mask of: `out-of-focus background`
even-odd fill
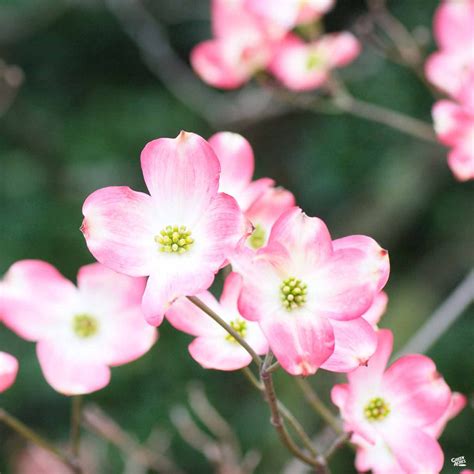
[[[176,136],[182,128],[208,137],[217,130],[235,130],[249,139],[256,153],[256,177],[269,176],[293,192],[307,214],[324,218],[335,237],[360,233],[372,235],[391,253],[392,271],[387,290],[391,302],[380,326],[393,328],[396,348],[400,348],[465,276],[473,262],[473,185],[456,182],[446,164],[446,150],[386,127],[342,114],[318,115],[280,105],[254,84],[237,93],[220,93],[202,84],[187,67],[189,49],[210,35],[208,0],[76,0],[4,0],[0,2],[0,275],[16,260],[31,258],[48,260],[73,280],[80,265],[93,262],[80,231],[82,202],[91,191],[107,185],[128,185],[135,189],[144,189],[139,162],[140,149],[152,138]],[[204,456],[184,442],[169,418],[176,405],[186,405],[188,381],[204,382],[209,400],[233,426],[245,450],[256,449],[263,457],[255,472],[265,474],[283,472],[290,456],[280,445],[270,422],[266,404],[240,373],[223,373],[201,369],[187,354],[190,338],[165,324],[160,329],[161,339],[147,355],[131,364],[114,370],[111,385],[86,399],[95,402],[141,442],[156,428],[167,434],[170,445],[167,452],[187,473],[214,472]],[[33,346],[0,327],[0,349],[19,357],[21,368],[15,387],[0,396],[0,405],[54,440],[67,440],[70,401],[54,392],[42,378]],[[362,55],[340,74],[356,97],[429,121],[433,95],[411,70],[385,60],[366,44]],[[474,313],[471,307],[428,352],[452,388],[472,396],[474,375]],[[465,455],[470,467],[474,467],[474,431],[472,406],[449,424],[440,440],[446,455],[445,473],[458,472],[448,460]],[[427,52],[435,48],[428,35],[437,0],[400,0],[389,3],[392,12],[421,38],[427,38]],[[282,399],[299,415],[310,434],[318,433],[322,423],[305,404],[290,378],[279,373],[275,380]],[[324,20],[328,31],[351,29],[366,11],[364,1],[341,1]],[[0,425],[0,472],[13,474],[12,458],[22,444],[6,427]],[[127,459],[114,448],[91,438],[104,463],[100,473],[126,473]],[[326,401],[332,384],[343,378],[323,371],[309,380]],[[351,451],[345,448],[330,464],[336,474],[354,472]]]

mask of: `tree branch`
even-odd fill
[[[471,270],[467,276],[463,280],[434,313],[430,316],[426,322],[393,358],[396,359],[406,354],[413,353],[424,353],[429,350],[432,346],[464,312],[474,301],[474,270]]]

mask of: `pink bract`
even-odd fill
[[[384,314],[386,310],[388,302],[388,298],[387,294],[382,290],[376,297],[372,305],[362,316],[366,321],[372,325],[372,327],[376,328],[381,318]]]
[[[392,332],[380,329],[377,334],[378,342],[376,353],[370,358],[366,367],[361,367],[348,374],[349,383],[336,385],[332,391],[332,400],[339,407],[346,431],[353,433],[352,441],[358,446],[356,466],[359,471],[373,470],[374,473],[403,473],[416,472],[421,465],[426,473],[438,473],[443,465],[443,454],[439,445],[435,439],[446,420],[459,410],[459,398],[453,396],[449,388],[430,359],[421,355],[407,355],[394,362],[386,371],[386,366],[392,350],[393,342]]]
[[[307,217],[299,208],[294,207],[282,214],[273,227],[267,245],[254,252],[243,245],[230,258],[234,270],[243,277],[243,286],[239,301],[239,311],[246,319],[258,321],[269,342],[271,348],[284,369],[292,375],[308,375],[313,373],[326,362],[329,370],[342,371],[352,370],[365,363],[375,349],[376,343],[373,329],[361,316],[371,305],[388,271],[389,262],[387,252],[378,247],[378,251],[374,252],[372,239],[355,238],[354,247],[350,247],[350,241],[342,242],[340,249],[335,248],[326,225],[320,219]]]
[[[246,213],[246,215],[255,229],[250,237],[248,238],[247,243],[250,248],[257,249],[266,245],[273,225],[284,212],[295,206],[295,199],[292,193],[286,189],[271,187],[266,190],[250,207]]]
[[[256,72],[265,68],[273,53],[275,40],[279,35],[263,21],[245,8],[244,0],[213,0],[211,16],[214,39],[202,42],[194,48],[191,54],[191,63],[196,73],[200,76],[202,80],[215,87],[226,89],[231,89],[239,87],[249,80]]]
[[[219,325],[186,298],[179,298],[166,313],[166,318],[175,328],[197,337],[189,346],[190,355],[205,368],[230,371],[240,369],[249,365],[252,359],[248,352]],[[237,303],[242,285],[241,277],[235,273],[230,273],[226,279],[220,301],[218,302],[211,293],[207,292],[197,295],[200,299],[238,332],[259,355],[264,354],[268,351],[268,343],[257,323],[243,319],[238,310]]]
[[[358,41],[352,34],[344,32],[324,35],[319,39],[310,43],[306,43],[297,36],[290,34],[281,42],[271,62],[269,69],[284,86],[292,90],[299,91],[309,90],[317,88],[324,84],[328,79],[332,69],[345,66],[354,60],[360,53],[360,45]]]
[[[19,366],[18,362],[16,358],[9,354],[4,352],[0,352],[0,393],[5,391],[12,386],[15,381],[18,372]]]
[[[299,24],[308,23],[315,21],[330,10],[334,6],[335,0],[310,0],[306,1],[296,0],[276,0],[269,2],[266,0],[246,0],[245,4],[248,9],[269,22],[280,26],[289,31]]]
[[[474,73],[474,48],[469,46],[474,44],[474,0],[444,0],[437,10],[434,20],[434,35],[440,50],[430,56],[426,62],[425,69],[427,77],[432,83],[455,99],[462,101],[466,93],[466,87],[472,88],[472,80]]]
[[[433,108],[432,113],[436,132],[440,141],[451,149],[448,155],[448,163],[453,173],[458,180],[463,181],[474,179],[474,107],[463,106],[447,100],[437,101]]]
[[[196,134],[181,132],[176,139],[161,138],[148,143],[141,154],[142,170],[150,195],[134,191],[127,187],[112,187],[100,189],[89,196],[83,206],[84,221],[82,228],[89,249],[97,260],[116,271],[133,276],[149,276],[142,304],[143,311],[148,322],[153,325],[161,324],[165,312],[176,299],[182,296],[191,296],[206,290],[210,287],[218,270],[225,262],[227,256],[250,231],[250,226],[233,197],[218,192],[220,169],[219,161],[211,147],[205,140]]]
[[[66,279],[50,264],[37,260],[24,260],[16,263],[10,268],[5,277],[3,297],[4,321],[7,326],[24,339],[37,342],[37,354],[42,371],[49,384],[57,391],[69,395],[91,393],[106,386],[110,379],[110,366],[122,365],[138,358],[148,351],[157,338],[157,332],[143,320],[140,304],[145,285],[145,278],[134,278],[119,274],[99,264],[92,264],[81,267],[78,273],[78,287]]]
[[[252,148],[249,142],[242,136],[236,133],[228,132],[218,132],[209,138],[209,143],[218,157],[221,167],[221,171],[219,183],[219,191],[230,195],[234,197],[242,211],[246,212],[251,205],[266,191],[275,183],[271,178],[262,178],[252,182],[254,171],[254,156]]]

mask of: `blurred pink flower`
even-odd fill
[[[47,382],[57,391],[69,395],[92,393],[106,386],[110,379],[110,366],[122,365],[138,358],[148,351],[156,340],[157,332],[143,320],[140,304],[145,284],[145,278],[133,278],[119,274],[97,263],[84,266],[78,270],[78,287],[62,276],[51,264],[37,260],[24,260],[13,264],[5,276],[2,306],[4,310],[4,321],[7,326],[24,339],[37,342],[37,353],[40,365]]]
[[[294,196],[288,190],[273,187],[275,182],[269,178],[263,178],[252,181],[254,170],[254,156],[252,148],[248,141],[239,134],[230,132],[219,132],[210,137],[209,142],[219,159],[221,166],[221,172],[219,186],[219,191],[230,195],[235,198],[240,207],[255,228],[247,243],[253,248],[258,248],[264,245],[268,239],[272,225],[284,211],[295,205]]]
[[[254,154],[250,143],[242,136],[236,133],[228,132],[218,132],[209,138],[209,143],[218,157],[221,167],[221,171],[219,183],[219,191],[230,195],[234,197],[242,211],[246,212],[251,205],[268,189],[275,183],[271,178],[262,178],[252,182],[254,171]]]
[[[447,100],[440,100],[434,106],[432,112],[435,130],[440,141],[451,149],[448,155],[448,163],[453,173],[458,180],[464,181],[474,179],[474,107],[463,106]],[[474,81],[472,85],[474,88]]]
[[[268,21],[281,26],[287,31],[292,29],[298,25],[313,22],[317,20],[334,6],[336,0],[273,0],[271,3],[267,0],[246,0],[246,7],[257,15],[260,16]]]
[[[289,89],[297,91],[311,90],[319,87],[327,81],[332,69],[345,66],[351,62],[359,55],[361,47],[359,41],[350,33],[345,32],[324,35],[315,41],[307,43],[293,34],[289,34],[279,45],[268,68],[282,84]]]
[[[345,430],[354,434],[351,439],[358,447],[356,459],[356,468],[360,471],[372,470],[377,474],[418,472],[421,465],[426,473],[439,473],[443,465],[443,453],[436,439],[443,427],[444,423],[460,409],[459,396],[452,393],[444,380],[438,373],[432,360],[422,355],[410,355],[402,357],[385,370],[393,345],[393,337],[390,331],[382,329],[377,332],[378,339],[377,352],[369,359],[367,367],[361,367],[348,374],[348,384],[339,384],[334,387],[331,394],[333,402],[340,408]]]
[[[192,357],[205,368],[224,370],[236,370],[247,366],[252,361],[251,357],[243,347],[219,325],[186,298],[179,298],[166,313],[166,318],[177,329],[197,337],[189,346],[189,351]],[[268,344],[266,339],[257,323],[243,319],[238,310],[237,303],[242,285],[241,277],[235,273],[230,273],[225,281],[222,294],[219,303],[211,293],[207,292],[197,295],[203,302],[213,310],[245,339],[257,354],[265,354],[268,350]]]
[[[474,76],[474,22],[474,0],[444,0],[437,9],[434,20],[434,34],[439,50],[429,57],[425,66],[425,72],[428,80],[440,89],[459,101],[464,101],[469,92],[466,88],[472,88]],[[470,104],[474,107],[474,103]]]
[[[245,0],[213,0],[211,13],[212,21],[213,39],[201,43],[195,47],[191,53],[191,63],[194,69],[201,79],[212,86],[224,89],[231,89],[238,88],[246,82],[257,72],[265,69],[272,55],[275,44],[281,34],[279,30],[245,8]]]
[[[242,244],[230,259],[234,270],[243,277],[243,286],[239,301],[239,311],[247,320],[258,321],[269,342],[271,348],[283,368],[292,375],[307,375],[315,373],[320,366],[335,371],[349,371],[366,362],[368,357],[375,351],[376,341],[374,330],[361,316],[371,305],[376,295],[385,283],[389,266],[388,255],[369,237],[358,236],[332,241],[327,227],[321,219],[308,217],[299,208],[295,207],[282,214],[273,226],[267,245],[254,252]],[[375,245],[379,250],[374,252]]]
[[[273,225],[282,214],[289,209],[295,206],[295,199],[292,193],[285,189],[277,187],[271,187],[266,190],[250,207],[246,213],[246,215],[254,227],[254,230],[247,240],[247,245],[255,250],[266,245]]]
[[[383,291],[379,292],[371,306],[362,316],[366,321],[372,325],[372,327],[376,328],[381,318],[384,314],[386,310],[388,302],[388,298],[387,294]]]
[[[9,354],[4,352],[0,352],[0,393],[5,391],[12,386],[16,378],[18,372],[19,366],[18,362],[16,358]]]
[[[196,295],[210,287],[218,270],[225,262],[227,256],[250,231],[250,226],[233,197],[218,192],[220,169],[219,161],[211,147],[205,140],[196,134],[181,132],[176,139],[161,138],[147,144],[141,154],[142,170],[150,195],[134,191],[127,187],[110,187],[97,190],[86,199],[83,208],[84,220],[82,228],[89,250],[100,262],[116,271],[133,276],[149,276],[142,302],[142,308],[148,323],[157,326],[162,322],[164,314],[174,300],[182,296]]]

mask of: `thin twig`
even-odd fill
[[[430,349],[433,345],[465,311],[471,305],[474,300],[474,270],[471,270],[469,273],[451,294],[431,316],[426,322],[394,357],[396,359],[406,354],[413,353],[424,353]]]
[[[269,406],[271,414],[271,422],[278,434],[281,441],[294,456],[315,469],[315,471],[322,474],[327,472],[327,467],[324,459],[320,456],[316,457],[309,456],[300,449],[292,439],[285,426],[278,406],[278,402],[273,383],[272,374],[265,371],[265,363],[261,373],[261,379],[263,383],[267,402]]]
[[[428,142],[434,143],[438,143],[437,137],[431,124],[425,122],[398,112],[370,103],[357,99],[350,95],[345,93],[344,95],[339,92],[333,96],[333,102],[336,107],[345,112],[360,118],[386,125],[407,134]]]
[[[303,427],[289,409],[279,400],[276,400],[277,406],[280,413],[288,422],[299,437],[307,449],[315,456],[317,456],[317,452],[314,447],[309,436],[308,436]],[[265,392],[265,387],[263,383],[257,380],[257,379],[251,370],[247,367],[241,370],[242,372],[254,387],[261,392]],[[275,365],[275,364],[269,366],[269,368],[264,370],[268,373],[272,373],[269,369]]]
[[[71,414],[71,423],[70,444],[70,448],[73,456],[78,457],[80,448],[81,420],[82,416],[82,404],[83,400],[82,396],[78,395],[72,397],[71,402],[72,407]]]
[[[396,47],[400,56],[406,64],[415,69],[419,67],[422,61],[423,55],[417,42],[403,24],[394,16],[390,12],[387,8],[385,0],[367,0],[367,4],[369,11],[375,22],[379,24],[382,29],[391,40]]]
[[[22,422],[2,409],[0,409],[0,422],[2,422],[27,440],[51,453],[66,465],[72,469],[75,473],[80,474],[82,471],[76,458],[61,450],[27,426]]]
[[[260,88],[247,87],[242,90],[221,94],[203,83],[183,60],[174,51],[165,29],[147,10],[140,0],[104,0],[111,13],[117,18],[124,31],[138,47],[144,63],[149,69],[179,101],[209,122],[212,125],[221,129],[224,125],[261,120],[263,116],[270,117],[279,115],[287,109],[272,102],[270,94],[263,93]]]
[[[311,453],[313,457],[317,457],[318,453],[313,444],[310,438],[302,426],[294,415],[286,407],[280,400],[277,400],[277,406],[279,411],[293,429],[297,434],[303,443],[307,450]]]
[[[229,333],[250,355],[259,368],[261,364],[261,359],[247,342],[241,337],[239,333],[235,330],[216,313],[197,297],[195,296],[187,296],[188,300],[190,301],[204,312]]]
[[[342,447],[349,441],[351,434],[346,432],[335,438],[335,439],[327,449],[324,454],[325,459],[328,460]]]
[[[84,408],[83,415],[83,423],[84,427],[113,445],[133,459],[138,464],[152,470],[162,473],[166,473],[181,474],[182,472],[175,464],[172,460],[146,446],[141,445],[114,420],[108,416],[105,412],[96,405],[89,404]]]
[[[315,412],[316,412],[333,428],[336,433],[343,433],[342,428],[338,419],[325,405],[318,396],[310,384],[307,380],[300,377],[295,378],[297,384],[301,390],[306,399]]]
[[[244,375],[257,390],[262,391],[264,390],[263,384],[259,381],[253,373],[248,367],[244,367],[241,371]]]
[[[200,385],[196,383],[191,383],[188,389],[188,396],[189,404],[196,416],[204,423],[214,436],[230,446],[236,458],[241,458],[241,448],[237,437],[227,422],[211,404],[207,398],[204,391]]]

